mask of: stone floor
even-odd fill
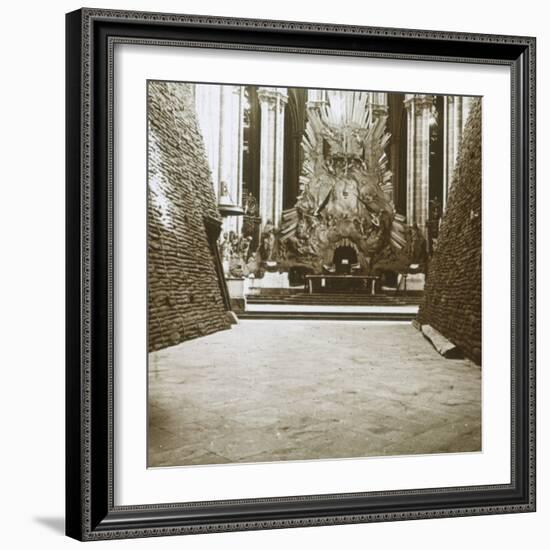
[[[167,466],[435,453],[481,451],[481,370],[469,361],[443,359],[411,324],[340,321],[255,321],[242,321],[231,329],[149,354],[149,467]]]

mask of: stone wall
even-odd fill
[[[420,307],[418,318],[419,324],[429,324],[462,350],[465,356],[480,364],[481,356],[481,182],[481,100],[476,99],[464,130],[445,215],[442,220],[437,247],[429,265],[426,282],[424,303]]]
[[[148,347],[150,351],[177,344],[186,340],[228,328],[224,299],[212,246],[221,221],[218,211],[201,135],[197,124],[194,106],[192,85],[166,82],[149,82],[148,89]]]

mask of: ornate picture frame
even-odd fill
[[[535,511],[535,38],[277,21],[85,9],[67,14],[66,57],[67,78],[66,197],[67,234],[66,249],[66,337],[66,534],[80,540],[92,540],[401,520]],[[116,329],[113,297],[116,290],[113,280],[115,255],[113,222],[116,211],[113,204],[114,169],[113,126],[114,119],[113,84],[115,76],[114,49],[117,44],[225,49],[338,56],[509,66],[511,77],[511,254],[511,395],[510,402],[511,438],[510,484],[396,490],[190,502],[183,493],[180,502],[116,505],[114,497],[115,471],[114,445],[115,439],[114,398]]]

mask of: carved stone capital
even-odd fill
[[[288,98],[285,88],[258,88],[257,94],[260,104],[267,104],[269,108],[273,109],[277,108],[276,107],[278,103],[281,109],[282,109],[287,102]]]
[[[419,110],[424,109],[430,109],[434,104],[434,95],[414,94],[407,94],[406,98],[404,102],[405,107],[410,110],[413,106]]]
[[[435,99],[433,95],[419,95],[418,97],[417,95],[416,103],[419,108],[427,108],[431,109],[431,108],[434,104]]]

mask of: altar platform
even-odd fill
[[[246,299],[248,304],[310,305],[331,306],[386,306],[390,307],[403,306],[419,306],[423,297],[423,291],[410,291],[406,293],[393,290],[382,289],[373,295],[370,290],[346,292],[325,291],[308,293],[302,287],[286,289],[261,289],[247,295]]]
[[[423,293],[415,292],[405,295],[391,291],[381,291],[373,296],[370,292],[343,293],[328,292],[312,293],[304,292],[303,288],[293,289],[262,289],[259,293],[246,296],[244,311],[236,312],[239,318],[255,319],[304,319],[394,321],[411,321],[416,317]]]

